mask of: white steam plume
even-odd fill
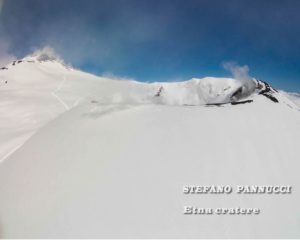
[[[233,78],[240,81],[242,85],[242,97],[246,97],[250,95],[254,92],[256,88],[256,84],[254,80],[249,76],[249,68],[247,65],[241,66],[239,65],[235,62],[224,62],[223,65],[224,69],[230,71],[233,76]]]
[[[59,55],[53,48],[49,46],[42,47],[44,48],[34,50],[34,52],[30,55],[36,57],[37,57],[38,60],[41,61],[55,60],[58,61],[63,62],[62,58]]]

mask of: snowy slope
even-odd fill
[[[290,93],[283,91],[281,91],[281,94],[284,95],[284,96],[292,101],[300,108],[300,94],[298,93]]]
[[[299,157],[300,151],[298,145],[300,121],[299,112],[284,105],[272,103],[262,96],[257,96],[253,104],[219,107],[191,107],[156,105],[124,105],[117,104],[105,106],[93,103],[82,105],[61,116],[42,129],[8,160],[3,163],[0,169],[0,209],[2,236],[7,237],[181,237],[299,237],[299,190]],[[235,185],[260,184],[281,184],[293,185],[294,193],[287,196],[278,195],[244,196],[231,195],[187,196],[182,193],[182,187],[188,184],[200,185],[227,184]],[[204,207],[259,207],[263,212],[257,216],[187,216],[182,214],[184,205],[192,205]]]
[[[35,56],[35,62],[22,62],[0,72],[0,81],[8,80],[7,84],[1,82],[1,115],[6,114],[6,118],[1,118],[1,145],[14,150],[18,144],[25,144],[0,164],[0,237],[12,238],[99,237],[161,238],[170,237],[196,238],[203,237],[300,237],[299,176],[298,171],[300,150],[298,145],[300,121],[299,108],[283,94],[272,90],[272,96],[277,98],[278,104],[261,93],[268,88],[261,82],[257,82],[257,89],[250,94],[244,91],[243,82],[233,79],[217,78],[194,79],[180,83],[157,83],[149,84],[132,81],[120,81],[93,76],[68,67],[56,60],[41,61]],[[286,195],[185,195],[182,191],[183,185],[292,185],[294,193]],[[256,207],[261,209],[261,214],[253,216],[211,216],[183,215],[183,206],[216,207]],[[237,105],[223,104],[236,100],[242,100],[246,97],[254,102]],[[216,106],[210,103],[221,103]]]
[[[21,145],[41,126],[80,103],[91,99],[96,100],[104,95],[109,88],[113,88],[116,84],[108,79],[98,77],[73,69],[62,64],[60,60],[51,60],[39,61],[37,57],[28,57],[10,64],[4,69],[0,70],[0,111],[1,117],[0,121],[1,125],[0,148],[0,162],[10,155],[13,151]],[[127,87],[133,83],[126,84],[121,82],[119,88]],[[117,98],[117,95],[111,95],[110,98]]]
[[[58,116],[62,113],[83,102],[116,103],[128,103],[133,104],[150,103],[174,105],[198,105],[217,102],[229,102],[232,94],[244,85],[240,81],[226,78],[215,78],[193,79],[189,81],[178,83],[157,83],[147,84],[134,81],[122,81],[99,77],[76,70],[66,64],[53,53],[46,49],[45,51],[38,51],[29,56],[14,62],[5,67],[0,70],[0,122],[1,126],[0,147],[0,162],[3,161],[26,141],[29,137],[33,135],[37,129]],[[159,98],[154,96],[161,90]]]

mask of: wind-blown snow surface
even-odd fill
[[[21,124],[31,134],[40,128],[26,143],[0,165],[0,237],[13,238],[115,237],[182,238],[217,237],[300,237],[299,176],[299,161],[300,113],[295,105],[279,93],[279,103],[275,103],[261,95],[252,95],[253,103],[235,106],[207,107],[200,105],[209,102],[226,102],[228,95],[223,93],[228,86],[236,90],[239,86],[235,79],[213,79],[195,80],[178,84],[163,84],[162,97],[154,97],[162,84],[143,84],[135,82],[117,81],[96,77],[57,65],[53,74],[48,65],[57,63],[45,62],[38,65],[41,73],[40,78],[30,78],[23,83],[19,74],[0,75],[2,78],[10,76],[11,87],[6,90],[7,101],[12,101],[10,90],[17,99],[14,103],[16,123],[11,120],[12,130],[16,127],[23,109],[30,119],[37,119],[37,125],[27,121]],[[189,184],[198,185],[293,185],[293,193],[288,195],[183,195],[182,187]],[[253,216],[219,216],[183,215],[183,205],[204,207],[256,207],[261,209],[261,214]],[[201,90],[201,95],[195,89],[201,84],[207,86],[208,91]],[[11,109],[2,108],[10,114]]]
[[[300,94],[298,93],[290,93],[282,91],[281,90],[281,94],[284,95],[284,96],[292,101],[300,108]]]
[[[1,126],[0,147],[0,162],[4,161],[7,157],[23,144],[37,129],[58,116],[62,113],[83,102],[96,101],[100,103],[114,103],[135,104],[150,103],[174,105],[196,105],[214,102],[229,102],[229,96],[242,86],[241,82],[233,79],[223,78],[215,78],[193,79],[189,81],[178,83],[159,83],[147,84],[134,81],[122,81],[99,77],[76,70],[63,64],[63,61],[59,59],[55,60],[55,54],[49,55],[39,51],[39,55],[28,56],[21,60],[12,63],[0,70],[0,113],[1,117],[0,122]],[[163,90],[159,98],[155,97],[161,86]]]

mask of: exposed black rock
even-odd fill
[[[245,100],[243,101],[235,102],[231,102],[231,105],[236,105],[241,104],[250,103],[254,101],[252,100]]]
[[[230,100],[235,101],[233,100],[240,99],[242,95],[243,89],[241,86],[240,88],[239,88],[231,95]]]
[[[207,103],[209,104],[205,104],[205,106],[221,106],[229,103]]]
[[[254,101],[252,100],[245,100],[243,101],[237,101],[239,102],[235,101],[226,103],[211,103],[205,105],[207,106],[220,106],[228,104],[235,105],[248,103],[252,103]]]
[[[278,92],[277,90],[273,88],[267,83],[261,80],[258,80],[257,85],[257,89],[263,89],[257,94],[262,95],[266,97],[272,101],[276,103],[278,103],[279,102],[277,98],[273,95]]]
[[[161,95],[161,93],[163,89],[163,87],[161,86],[158,91],[155,95],[155,97],[160,97]]]

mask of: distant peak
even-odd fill
[[[35,51],[31,54],[25,57],[24,60],[34,60],[42,62],[49,61],[56,61],[61,63],[65,63],[64,62],[60,56],[56,53],[54,49],[48,46],[45,47],[40,49],[35,50]]]

